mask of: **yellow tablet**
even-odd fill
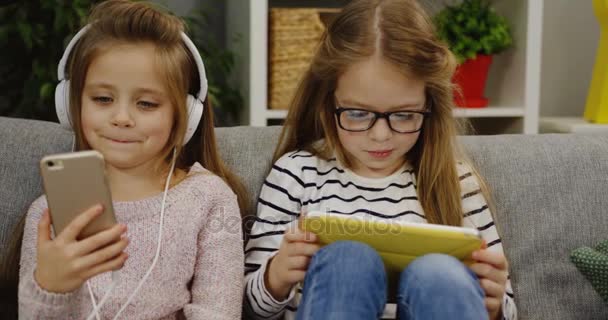
[[[466,263],[470,263],[470,257],[472,252],[482,247],[482,237],[477,229],[420,223],[381,220],[377,219],[344,216],[313,211],[308,213],[300,219],[299,225],[300,229],[314,233],[318,236],[320,243],[323,245],[342,240],[359,241],[367,244],[376,250],[382,258],[388,271],[395,272],[400,272],[412,261],[416,258],[431,253],[441,253],[453,256]]]

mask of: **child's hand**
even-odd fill
[[[75,239],[83,229],[87,225],[103,211],[101,205],[97,205],[90,208],[78,216],[55,238],[51,240],[51,221],[48,209],[45,210],[38,226],[37,261],[37,267],[34,274],[35,279],[40,287],[50,292],[63,293],[72,291],[80,287],[85,281],[94,276],[107,271],[120,269],[126,260],[127,256],[123,251],[128,244],[128,240],[120,237],[126,230],[126,226],[118,224],[106,230],[79,241]]]
[[[501,315],[502,300],[506,290],[506,285],[508,274],[508,265],[504,254],[495,252],[488,251],[484,245],[483,249],[473,252],[472,257],[476,262],[470,266],[471,270],[478,276],[481,286],[485,293],[485,304],[491,320],[499,319]]]
[[[283,239],[277,254],[271,259],[265,273],[265,285],[274,298],[278,300],[282,300],[286,298],[293,285],[304,280],[311,257],[321,248],[317,243],[317,236],[313,233],[301,231],[295,224],[294,226],[285,231]]]

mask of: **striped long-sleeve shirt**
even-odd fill
[[[301,290],[295,285],[286,299],[278,302],[264,286],[264,274],[269,260],[277,253],[285,230],[296,221],[301,212],[318,211],[334,214],[367,217],[382,219],[426,223],[424,212],[417,196],[415,174],[411,165],[407,164],[390,176],[382,178],[367,178],[359,176],[341,165],[336,159],[324,160],[305,151],[296,151],[283,156],[273,166],[265,181],[259,198],[257,215],[246,250],[245,312],[255,319],[279,319],[284,315],[286,319],[294,319],[301,296]],[[462,226],[476,228],[488,245],[489,250],[503,253],[502,245],[486,201],[480,189],[477,178],[466,164],[458,164],[457,168],[460,180],[463,211],[465,215]],[[507,320],[515,320],[517,316],[510,282],[507,282],[507,289],[502,304],[503,318]],[[395,318],[395,305],[388,304],[383,315],[387,318]]]

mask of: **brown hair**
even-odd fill
[[[286,153],[295,149],[306,150],[323,158],[329,158],[333,152],[341,162],[349,167],[350,161],[338,138],[334,111],[336,107],[334,94],[339,76],[352,64],[379,54],[407,76],[413,76],[425,82],[426,107],[432,113],[426,120],[417,142],[406,156],[416,170],[418,195],[427,219],[431,223],[450,225],[462,225],[463,216],[459,179],[456,167],[457,160],[463,160],[456,144],[457,124],[452,115],[454,87],[451,80],[456,64],[455,58],[444,43],[437,38],[433,24],[423,8],[414,0],[353,0],[347,5],[328,27],[309,69],[304,74],[291,106],[274,155],[274,161]],[[315,143],[323,138],[323,143]]]
[[[70,55],[79,59],[69,59],[67,69],[70,82],[70,111],[76,139],[76,149],[80,150],[89,148],[83,134],[80,122],[81,98],[87,70],[91,62],[101,50],[106,50],[111,44],[149,42],[154,43],[159,64],[172,105],[176,107],[172,133],[163,151],[164,167],[157,169],[163,172],[168,172],[173,148],[177,149],[178,158],[175,167],[186,171],[195,161],[224,180],[237,196],[242,216],[247,212],[247,201],[246,190],[236,175],[231,172],[220,158],[215,139],[213,114],[209,99],[205,97],[203,117],[192,138],[185,146],[181,146],[187,123],[186,97],[188,93],[195,95],[200,87],[197,67],[191,54],[183,42],[181,35],[185,28],[183,22],[177,17],[151,4],[121,0],[110,0],[99,4],[92,9],[89,19],[90,27],[76,45]],[[0,287],[7,296],[2,302],[11,306],[16,303],[21,241],[25,222],[24,214],[15,229],[0,262]],[[158,183],[163,184],[164,179]]]

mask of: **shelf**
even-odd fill
[[[540,132],[543,133],[608,133],[608,124],[597,124],[589,122],[582,118],[576,117],[544,117],[540,119]]]
[[[487,118],[510,117],[525,117],[525,109],[522,107],[498,107],[490,106],[483,108],[458,108],[454,109],[454,117],[463,118]]]
[[[288,111],[289,110],[276,110],[268,109],[264,112],[266,112],[266,119],[282,119],[286,118]]]

